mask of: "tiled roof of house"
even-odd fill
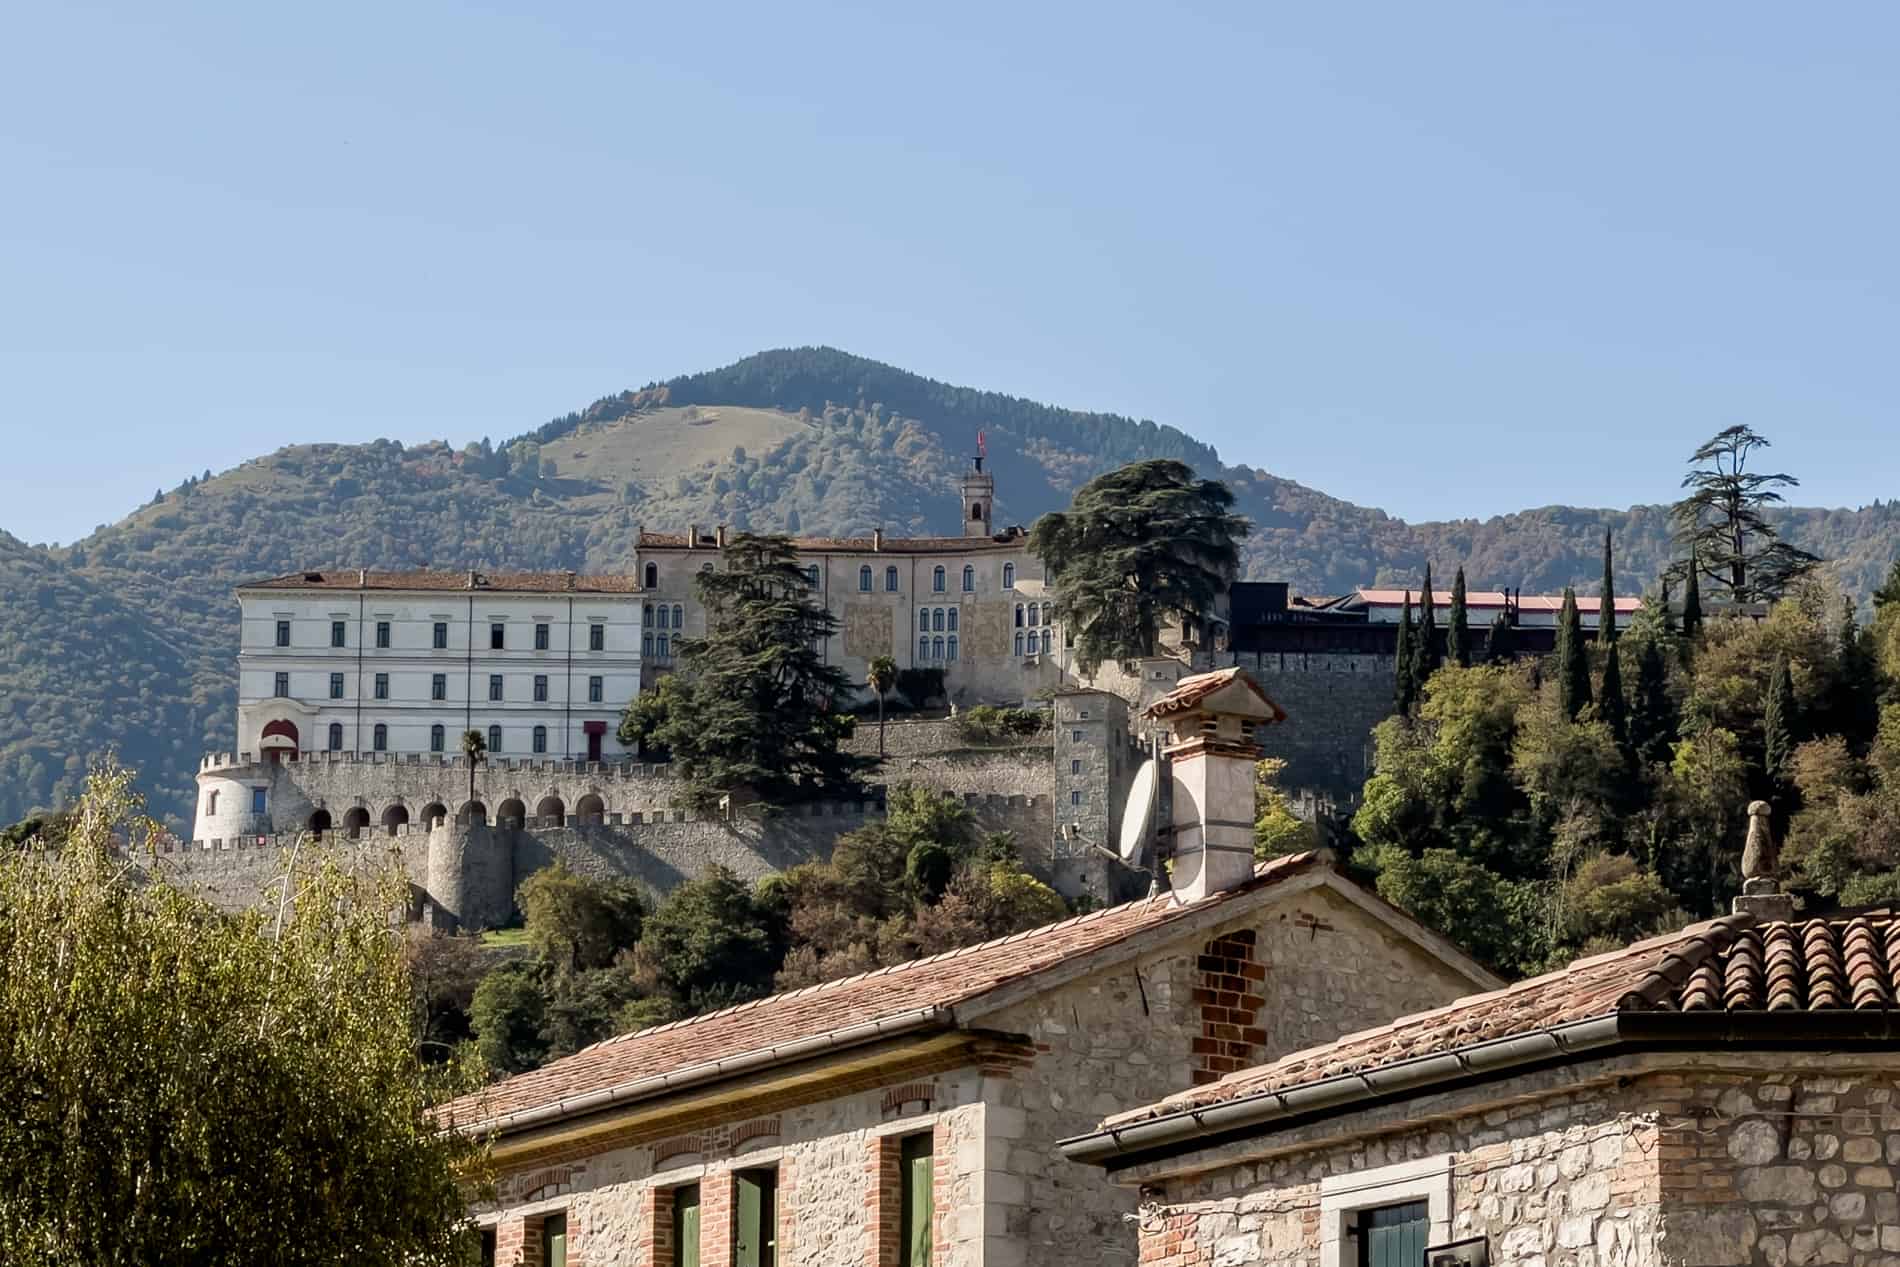
[[[1330,855],[1311,851],[1259,864],[1248,884],[1184,905],[1166,895],[1112,907],[1000,939],[759,1000],[682,1021],[617,1036],[443,1106],[440,1116],[467,1125],[554,1105],[580,1095],[718,1061],[726,1061],[931,1006],[950,1008],[1131,936],[1175,922],[1327,864]]]
[[[1150,705],[1146,712],[1150,717],[1163,718],[1193,708],[1209,696],[1238,681],[1246,687],[1273,711],[1275,721],[1285,720],[1285,712],[1269,698],[1255,680],[1237,666],[1180,678],[1170,692]]]
[[[329,569],[291,573],[241,584],[239,590],[309,590],[468,591],[498,593],[638,593],[641,588],[633,575],[586,575],[562,571],[526,572],[422,570],[380,571],[361,569]]]
[[[1314,1047],[1109,1119],[1107,1127],[1198,1109],[1250,1096],[1285,1091],[1342,1075],[1360,1074],[1415,1059],[1618,1013],[1782,1013],[1794,1027],[1803,1013],[1888,1009],[1900,1004],[1900,914],[1885,910],[1761,924],[1750,914],[1733,914],[1571,964],[1564,969]]]
[[[1013,551],[1026,549],[1027,535],[1019,528],[1013,527],[991,536],[921,537],[885,536],[878,540],[868,536],[846,538],[799,536],[791,539],[794,549],[800,553],[895,554],[957,554],[984,551]],[[684,549],[689,548],[689,534],[643,531],[638,538],[638,548],[643,550]],[[719,548],[712,537],[703,534],[698,550],[715,551]]]

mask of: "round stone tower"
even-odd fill
[[[513,855],[516,832],[512,826],[490,824],[485,815],[443,818],[430,825],[427,855],[427,891],[435,909],[433,921],[439,928],[472,930],[506,925],[513,909],[515,881]]]

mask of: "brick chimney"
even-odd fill
[[[1169,738],[1162,752],[1169,760],[1172,789],[1172,889],[1177,902],[1190,902],[1240,886],[1252,877],[1255,767],[1262,750],[1253,740],[1259,727],[1284,721],[1285,714],[1243,670],[1232,668],[1181,678],[1173,690],[1148,708],[1145,715],[1168,728]]]

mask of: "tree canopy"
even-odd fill
[[[1689,458],[1694,465],[1681,484],[1688,494],[1674,504],[1671,513],[1678,542],[1689,558],[1678,569],[1704,576],[1721,587],[1724,598],[1737,604],[1780,598],[1794,581],[1810,573],[1820,562],[1819,557],[1784,541],[1766,511],[1784,500],[1782,489],[1797,487],[1799,481],[1789,474],[1752,471],[1748,465],[1757,451],[1769,447],[1769,441],[1749,427],[1738,425],[1724,429],[1699,447]]]
[[[1075,642],[1075,660],[1085,674],[1109,660],[1128,660],[1152,654],[1166,620],[1172,615],[1200,621],[1239,570],[1238,542],[1251,530],[1246,520],[1232,512],[1234,493],[1219,480],[1199,479],[1180,461],[1156,459],[1136,462],[1091,480],[1077,493],[1069,510],[1042,515],[1030,530],[1029,546],[1044,562],[1052,581],[1058,610]]]

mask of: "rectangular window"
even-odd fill
[[[505,625],[499,622],[492,622],[490,628],[490,650],[500,650],[505,649]]]
[[[373,698],[386,701],[389,697],[389,673],[376,673],[373,680]]]
[[[540,1267],[566,1267],[567,1261],[566,1246],[567,1232],[565,1215],[561,1213],[545,1214],[541,1220],[541,1242]]]
[[[700,1191],[697,1184],[680,1187],[673,1191],[673,1238],[672,1267],[700,1267]]]
[[[273,694],[278,698],[288,698],[290,694],[290,675],[286,672],[276,672],[274,676]]]
[[[291,622],[287,620],[277,620],[275,624],[275,645],[280,648],[290,646],[290,640]]]
[[[375,629],[375,646],[380,649],[388,649],[391,645],[391,623],[387,621],[377,621]]]
[[[1071,759],[1071,775],[1079,775],[1082,773],[1082,763],[1080,759]]]
[[[1083,793],[1079,790],[1071,792],[1071,802],[1072,806],[1080,806],[1083,802]]]
[[[254,815],[264,815],[267,811],[267,803],[268,793],[266,788],[253,788],[251,811]]]
[[[535,675],[533,681],[533,698],[535,702],[546,702],[548,697],[548,679],[546,675]]]
[[[777,1211],[775,1170],[740,1170],[734,1175],[735,1217],[732,1267],[775,1267]]]
[[[330,644],[332,648],[341,648],[347,646],[347,627],[345,621],[331,621]]]
[[[1359,1267],[1413,1267],[1423,1261],[1430,1224],[1427,1201],[1415,1201],[1365,1210],[1359,1213]]]
[[[333,699],[342,699],[344,695],[345,675],[341,673],[331,673],[329,677],[329,697]]]
[[[1082,740],[1082,731],[1078,729],[1074,729],[1071,733],[1072,742],[1080,743]]]
[[[501,701],[503,697],[503,676],[498,674],[489,675],[489,686],[488,697],[490,701]]]
[[[496,1267],[497,1255],[497,1231],[493,1228],[480,1229],[477,1261],[478,1267]]]
[[[597,652],[604,650],[605,634],[605,625],[600,623],[592,623],[589,628],[589,650]]]
[[[899,1267],[929,1267],[932,1261],[933,1168],[932,1137],[928,1132],[905,1137],[900,1143],[901,1216],[899,1250]]]
[[[549,649],[550,641],[550,626],[546,623],[536,623],[534,627],[534,648],[539,651],[545,651]]]
[[[604,678],[600,676],[589,676],[588,681],[588,699],[590,703],[601,703],[604,699]]]
[[[438,621],[433,624],[433,648],[438,649],[446,649],[448,645],[448,636],[449,626],[447,622]]]
[[[447,678],[445,674],[433,674],[431,681],[431,700],[442,701],[446,700],[446,684]]]

